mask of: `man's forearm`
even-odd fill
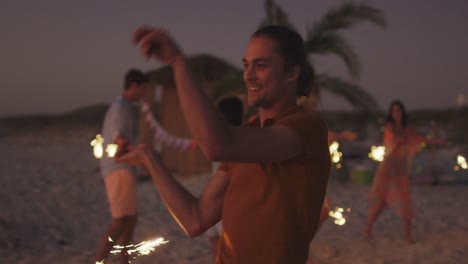
[[[200,220],[198,206],[198,200],[183,186],[173,177],[169,171],[159,159],[155,157],[156,153],[152,153],[145,158],[145,164],[152,177],[154,184],[158,190],[163,201],[175,219],[187,235],[193,234],[200,226]]]
[[[199,84],[195,81],[194,77],[187,64],[186,60],[183,56],[179,56],[172,64],[177,89],[181,107],[183,111],[186,121],[191,132],[196,141],[200,144],[205,153],[214,147],[222,147],[222,144],[229,138],[230,128],[228,124],[217,114],[212,103],[201,88]]]

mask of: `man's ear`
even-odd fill
[[[301,67],[298,65],[293,65],[289,71],[288,72],[288,80],[292,82],[295,81],[297,81],[301,72]]]

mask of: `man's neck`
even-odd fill
[[[258,108],[259,118],[262,125],[264,121],[268,119],[272,119],[280,115],[297,107],[296,101],[294,100],[295,101],[290,100],[292,101],[285,101],[284,103],[280,103],[268,108]]]

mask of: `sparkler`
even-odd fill
[[[343,226],[346,222],[346,218],[344,216],[344,209],[340,207],[335,207],[335,210],[331,211],[329,211],[329,217],[335,219],[334,222],[337,225]],[[346,212],[350,212],[351,210],[352,209],[348,208],[347,207]]]
[[[106,146],[106,150],[105,150],[107,154],[107,156],[112,158],[113,157],[114,157],[118,149],[118,145],[116,144],[109,144]]]
[[[128,255],[137,254],[132,258],[136,258],[143,255],[148,255],[155,250],[156,247],[163,245],[169,242],[169,241],[161,237],[157,238],[152,239],[136,244],[131,244],[124,246],[118,245],[114,245],[112,250],[109,252],[112,254],[117,254],[123,252],[121,251],[126,251]],[[104,264],[105,259],[101,261],[98,261],[94,264]],[[108,240],[112,243],[113,241],[109,236]]]
[[[146,255],[147,255],[154,251],[156,247],[167,243],[170,241],[165,240],[165,239],[161,237],[159,238],[152,239],[145,241],[144,241],[138,244],[130,244],[126,246],[114,245],[113,250],[109,253],[116,254],[122,252],[122,250],[126,249],[127,250],[127,254],[131,255],[132,254],[137,254],[137,256]]]
[[[101,134],[97,134],[95,138],[90,143],[90,144],[93,148],[93,154],[96,159],[100,159],[103,157],[104,151],[107,155],[107,157],[114,157],[116,152],[117,152],[118,146],[119,145],[113,144],[107,144],[105,150],[103,145],[104,141],[104,140]]]
[[[98,159],[102,158],[103,154],[103,147],[102,145],[104,141],[101,134],[97,134],[95,138],[90,143],[90,144],[93,148],[93,154],[96,159]]]
[[[334,141],[330,144],[329,149],[331,157],[331,161],[335,164],[336,168],[341,168],[340,159],[341,161],[342,154],[339,150],[339,143],[336,141]]]
[[[372,146],[371,148],[371,152],[368,154],[369,158],[370,158],[376,161],[381,162],[384,160],[385,152],[385,146]]]
[[[457,158],[457,165],[459,165],[455,167],[461,167],[463,169],[468,169],[468,165],[466,160],[464,156],[460,155],[458,155]]]
[[[148,104],[142,103],[141,107],[141,111],[143,114],[144,119],[149,125],[154,132],[154,141],[155,145],[153,147],[159,150],[159,144],[164,143],[178,149],[184,150],[193,149],[196,145],[193,140],[189,139],[181,138],[174,136],[170,135],[157,121],[154,117]],[[93,153],[96,159],[101,159],[105,152],[109,158],[114,157],[117,151],[118,145],[114,144],[107,144],[104,150],[104,139],[99,133],[95,139],[90,142],[90,143],[93,148]]]

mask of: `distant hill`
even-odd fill
[[[438,110],[425,109],[410,111],[408,114],[408,125],[423,135],[429,134],[432,123],[436,123],[448,140],[453,144],[466,146],[468,152],[468,108],[456,109],[451,109]],[[330,129],[336,131],[341,131],[347,129],[357,132],[360,138],[367,137],[369,133],[369,128],[377,130],[384,124],[386,117],[384,116],[378,118],[367,115],[363,113],[339,111],[327,111],[322,113],[323,118],[325,119]]]
[[[100,127],[109,104],[98,104],[80,108],[66,113],[53,115],[54,114],[47,115],[43,114],[39,115],[31,115],[7,117],[0,118],[0,136],[4,136],[9,134],[16,133],[23,131],[30,131],[34,129],[38,129],[53,126],[91,126]]]
[[[80,121],[84,122],[93,123],[97,122],[100,123],[102,122],[107,109],[109,106],[109,104],[95,104],[97,105],[93,105],[77,109],[63,114],[60,118],[65,120],[62,121]]]
[[[0,118],[0,136],[20,130],[39,128],[52,125],[67,126],[87,126],[100,127],[109,104],[96,104],[77,109],[58,115],[36,115]],[[427,131],[430,127],[431,121],[437,122],[442,129],[446,131],[449,140],[461,144],[468,146],[468,138],[467,134],[468,128],[468,108],[462,109],[454,109],[432,110],[430,109],[409,111],[409,122],[410,126],[417,128],[418,131]],[[331,130],[337,131],[341,131],[345,129],[352,130],[359,134],[360,138],[365,137],[369,126],[377,127],[384,123],[384,117],[377,118],[364,113],[349,111],[324,111],[322,115]]]

